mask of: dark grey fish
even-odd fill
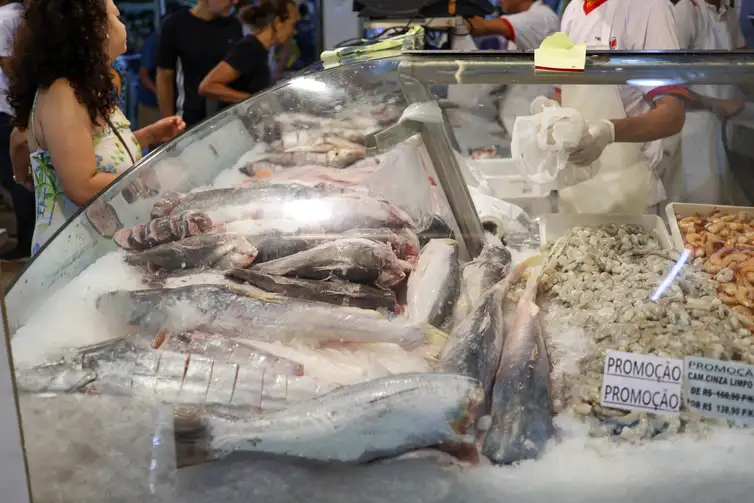
[[[246,236],[247,241],[251,243],[257,250],[257,255],[254,263],[263,263],[287,257],[310,249],[317,245],[316,241],[309,240],[295,235],[269,234],[265,236]]]
[[[160,245],[144,251],[128,253],[124,259],[128,264],[166,271],[173,271],[205,267],[229,268],[235,266],[244,267],[252,264],[257,255],[257,249],[242,236],[226,234],[204,234]]]
[[[517,306],[515,321],[506,338],[500,363],[493,389],[491,415],[492,421],[484,442],[483,453],[495,463],[508,464],[539,457],[555,431],[552,420],[551,399],[550,366],[541,328],[537,317],[539,309],[535,302],[536,294],[536,274],[529,281],[526,291]]]
[[[506,248],[486,244],[479,256],[464,265],[461,270],[461,278],[458,298],[454,307],[453,316],[454,327],[461,323],[471,312],[475,304],[487,290],[504,278],[510,266],[511,260],[511,254]]]
[[[267,274],[319,280],[335,276],[349,281],[386,287],[391,287],[404,279],[405,273],[397,258],[388,245],[363,238],[350,238],[327,242],[305,251],[287,257],[256,265],[252,269]]]
[[[308,280],[269,275],[248,269],[234,269],[226,273],[227,278],[248,283],[267,292],[279,294],[289,297],[323,302],[335,305],[356,307],[364,309],[387,309],[394,312],[397,308],[397,304],[395,292],[355,283],[339,280],[334,278],[329,280]]]
[[[472,311],[451,333],[449,342],[444,348],[440,361],[442,368],[449,372],[453,372],[475,378],[482,383],[485,393],[487,407],[485,412],[489,412],[493,387],[500,362],[505,339],[505,323],[503,307],[505,298],[512,284],[517,283],[521,271],[517,269],[504,279],[484,292]]]

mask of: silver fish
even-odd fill
[[[377,198],[359,194],[344,193],[315,198],[291,200],[284,203],[264,201],[231,207],[227,207],[207,212],[215,223],[243,220],[296,220],[311,227],[318,226],[323,232],[341,232],[358,228],[389,228],[393,229],[414,228],[414,223],[410,215],[399,208]]]
[[[155,333],[161,329],[179,333],[197,329],[271,342],[299,339],[322,343],[356,342],[361,343],[393,343],[409,347],[419,347],[425,342],[433,343],[446,342],[447,335],[429,326],[410,322],[402,318],[387,319],[375,311],[291,299],[271,294],[263,294],[244,287],[204,284],[168,289],[156,289],[129,291],[122,290],[104,294],[97,299],[97,309],[114,322],[126,325],[138,325],[147,331]]]
[[[309,377],[278,374],[267,371],[268,361],[248,361],[242,364],[228,363],[197,355],[167,351],[142,350],[124,339],[118,339],[81,350],[75,357],[52,365],[30,368],[16,373],[20,391],[32,393],[62,393],[81,392],[144,397],[167,403],[225,404],[264,409],[278,409],[296,401],[305,400],[329,391],[334,388]]]
[[[240,187],[216,188],[184,194],[170,193],[161,198],[154,206],[152,213],[152,218],[182,213],[189,210],[200,211],[212,210],[224,206],[233,206],[266,200],[278,201],[317,197],[332,191],[330,187],[322,185],[312,187],[293,183],[283,184],[270,184],[262,182],[255,183]]]
[[[520,275],[520,268],[516,268],[509,276],[487,290],[477,301],[473,310],[451,333],[449,343],[445,346],[440,360],[442,368],[446,371],[468,376],[479,380],[482,384],[485,392],[487,411],[489,411],[493,387],[500,362],[505,339],[505,321],[503,308],[504,300],[511,286],[517,282]]]
[[[484,395],[478,382],[463,376],[436,373],[432,374],[407,374],[378,379],[341,388],[308,401],[292,405],[284,410],[249,416],[240,411],[235,415],[216,416],[210,409],[175,408],[176,443],[196,446],[205,450],[207,459],[221,458],[235,452],[255,452],[295,457],[312,460],[360,463],[393,456],[417,449],[475,438],[479,405]]]
[[[491,415],[492,422],[484,441],[483,453],[495,463],[508,464],[539,457],[549,439],[555,434],[552,420],[551,399],[550,366],[541,328],[537,317],[539,310],[535,302],[538,274],[532,274],[525,292],[517,306],[515,320],[507,336],[493,389]]]
[[[260,162],[266,162],[278,165],[286,166],[313,165],[340,168],[344,168],[367,156],[363,148],[358,149],[338,148],[329,148],[325,151],[317,151],[316,146],[305,150],[289,151],[290,152],[268,154],[259,159]]]
[[[449,239],[437,239],[429,241],[422,250],[415,268],[409,278],[407,288],[407,315],[410,320],[427,323],[438,328],[442,327],[450,317],[458,293],[459,271],[457,242]]]
[[[273,275],[288,276],[306,279],[326,279],[333,276],[358,283],[371,284],[387,288],[404,280],[405,274],[397,258],[388,245],[367,239],[359,238],[351,238],[327,242],[304,251],[286,257],[256,265],[252,268],[256,271]]]
[[[511,254],[507,249],[486,244],[478,257],[462,266],[459,293],[453,312],[453,319],[454,327],[458,326],[471,312],[475,304],[487,290],[504,278],[508,271],[511,261]]]

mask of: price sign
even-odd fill
[[[686,357],[685,362],[685,383],[684,390],[685,402],[687,407],[707,417],[729,420],[754,425],[754,366],[739,363],[716,360],[698,357]]]
[[[683,361],[647,355],[611,351],[607,352],[605,360],[601,398],[601,406],[630,411],[649,412],[676,416],[680,410],[683,374]]]

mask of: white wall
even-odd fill
[[[339,43],[345,40],[355,38],[361,37],[359,26],[359,21],[356,13],[352,11],[352,0],[322,0],[322,11],[324,32],[323,36],[324,50],[331,50]]]

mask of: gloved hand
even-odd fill
[[[557,183],[560,188],[569,187],[584,182],[597,176],[600,169],[600,163],[596,162],[583,166],[579,166],[569,162],[564,169],[557,173]]]
[[[535,115],[540,113],[546,108],[554,107],[557,108],[561,105],[556,101],[546,97],[547,96],[538,96],[531,102],[530,107],[530,114]]]
[[[569,162],[581,166],[587,166],[597,161],[607,146],[615,141],[615,128],[613,123],[608,120],[600,120],[598,121],[592,121],[587,123],[587,129],[581,139],[578,146],[573,149],[569,156]]]

